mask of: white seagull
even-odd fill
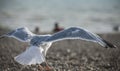
[[[78,39],[94,42],[98,43],[104,47],[109,48],[107,47],[113,48],[117,47],[116,46],[108,42],[102,38],[97,35],[90,32],[84,29],[76,27],[73,27],[63,30],[52,35],[38,35],[34,34],[27,29],[26,27],[21,27],[23,28],[19,28],[8,33],[1,36],[0,37],[0,38],[7,37],[12,37],[17,39],[23,42],[28,42],[30,43],[30,47],[27,49],[25,51],[14,58],[15,60],[16,61],[21,64],[24,65],[40,64],[44,63],[45,61],[46,66],[46,70],[50,70],[51,69],[48,65],[45,58],[48,48],[49,49],[53,42],[69,39]],[[41,65],[40,68],[42,67]]]

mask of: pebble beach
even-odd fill
[[[92,42],[88,42],[83,40],[66,40],[53,43],[52,47],[48,50],[46,58],[48,62],[48,64],[54,68],[54,71],[120,71],[120,34],[119,32],[117,33],[109,33],[99,34],[101,37],[114,44],[119,48],[105,48],[101,46],[98,44]],[[0,71],[41,71],[38,69],[38,65],[34,65],[28,66],[25,67],[14,61],[14,57],[21,53],[25,51],[26,47],[28,47],[28,43],[19,42],[19,41],[15,39],[9,38],[6,37],[6,38],[0,40]],[[5,33],[9,31],[2,28],[0,28],[0,35],[4,34]]]

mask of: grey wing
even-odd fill
[[[45,42],[53,42],[67,39],[80,39],[88,41],[96,42],[105,47],[109,44],[105,43],[108,41],[104,42],[106,41],[104,40],[100,37],[99,36],[88,31],[84,29],[75,27],[72,27],[67,29],[54,34],[55,35],[50,36],[52,37],[47,38]],[[111,47],[112,47],[112,46],[111,45]]]
[[[25,27],[21,28],[19,28],[8,33],[3,36],[11,37],[15,38],[21,41],[26,42],[30,41],[32,37],[34,34],[33,34]]]

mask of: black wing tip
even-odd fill
[[[117,46],[115,45],[111,45],[113,46],[106,45],[105,48],[117,48]]]
[[[112,44],[112,43],[109,42],[103,39],[101,40],[106,44],[105,48],[117,48],[117,46]]]
[[[0,39],[2,39],[6,37],[2,35],[1,37],[0,35]]]
[[[103,40],[106,44],[105,48],[117,48],[117,46],[112,44],[112,43],[109,42],[105,40]]]

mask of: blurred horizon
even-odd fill
[[[42,32],[48,32],[52,31],[55,22],[58,22],[60,26],[66,28],[75,26],[80,27],[82,27],[93,32],[111,32],[113,31],[113,27],[117,25],[120,25],[120,0],[0,0],[0,24],[14,29],[15,28],[27,26],[30,30],[34,30],[35,27],[38,26]]]

